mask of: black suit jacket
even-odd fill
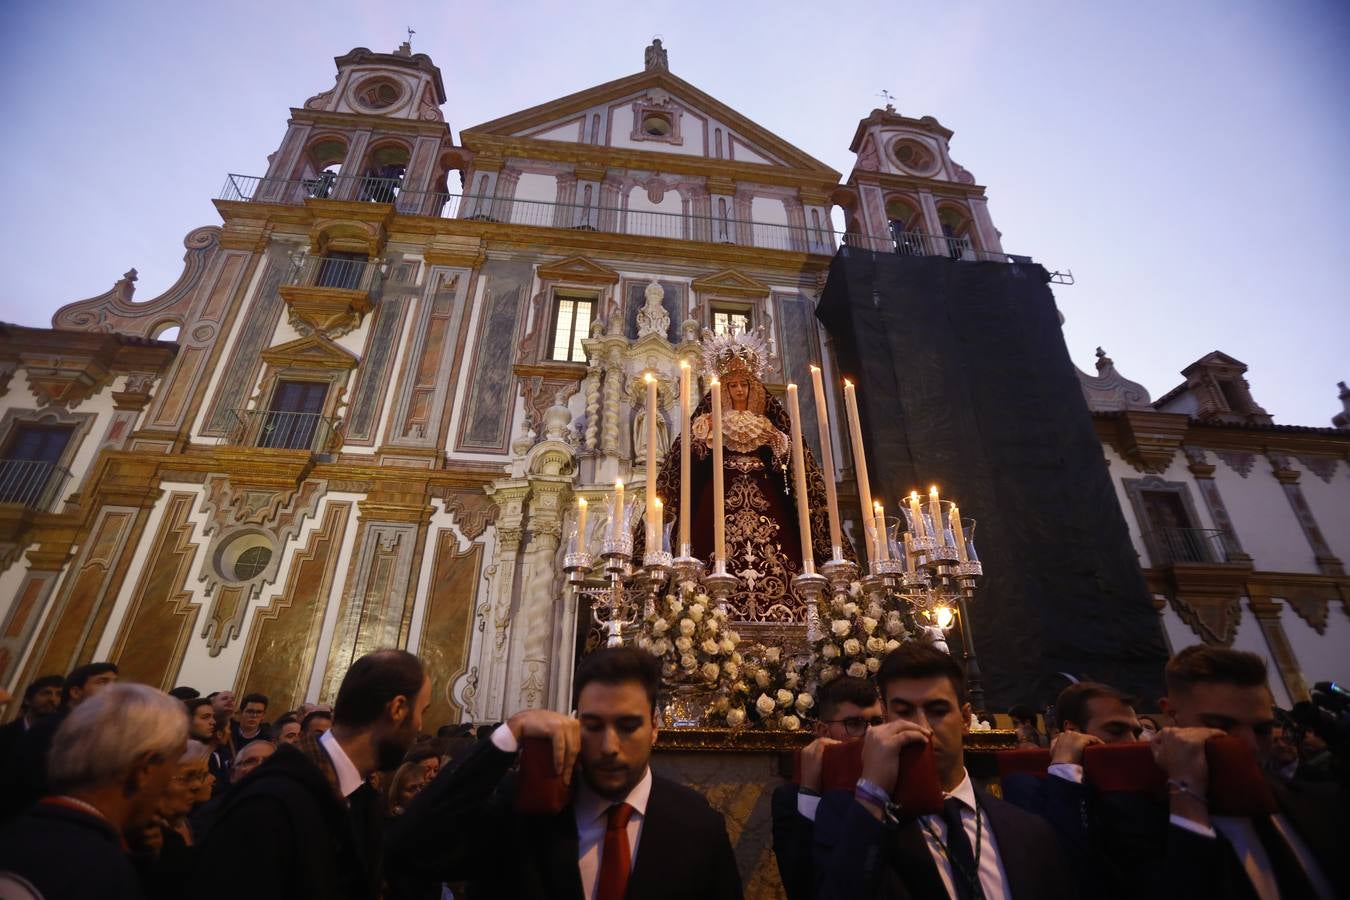
[[[82,900],[95,897],[108,900],[141,900],[144,896],[136,871],[122,849],[120,835],[104,820],[69,807],[40,803],[0,829],[0,871],[14,872],[32,883],[46,900]]]
[[[813,860],[814,830],[813,822],[800,814],[798,808],[799,786],[790,782],[777,786],[771,797],[771,808],[773,847],[779,872],[788,900],[811,900],[816,896]]]
[[[579,844],[572,806],[553,816],[527,816],[514,813],[515,780],[507,777],[517,755],[502,752],[489,741],[483,741],[453,771],[444,771],[416,796],[403,816],[390,820],[386,829],[386,870],[392,883],[401,878],[424,881],[469,881],[469,895],[476,900],[487,898],[584,898],[578,865]],[[742,895],[736,864],[721,816],[696,792],[654,774],[638,848],[626,894],[627,900],[663,900],[677,898],[739,899]]]
[[[819,897],[847,900],[866,898],[909,900],[945,900],[948,895],[917,818],[907,819],[897,826],[880,823],[848,793],[827,793],[818,808],[815,826]],[[1013,899],[1060,900],[1078,895],[1053,831],[1042,819],[977,789],[980,803],[989,820]]]

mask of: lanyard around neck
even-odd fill
[[[972,897],[984,898],[983,891],[979,876],[982,845],[982,817],[978,794],[975,799],[976,837],[974,849],[974,873],[968,872],[950,853],[947,842],[935,831],[926,820],[922,823],[925,830],[938,845],[953,870],[953,877],[960,877],[967,883]],[[958,816],[958,825],[964,827]]]

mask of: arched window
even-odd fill
[[[944,203],[938,206],[938,215],[946,247],[946,255],[955,260],[974,258],[970,215],[962,208],[953,204]]]
[[[373,149],[369,155],[357,196],[359,200],[386,203],[392,203],[397,195],[402,183],[410,158],[409,150],[401,144],[388,144]]]
[[[898,197],[890,197],[886,203],[886,214],[891,235],[895,245],[895,252],[902,255],[924,255],[923,237],[921,228],[922,218],[915,207],[906,200]]]
[[[304,169],[300,177],[307,196],[322,199],[331,197],[347,152],[347,143],[337,136],[325,136],[315,139],[307,148],[304,159]]]

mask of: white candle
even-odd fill
[[[581,554],[586,554],[586,533],[588,506],[586,499],[583,497],[577,497],[577,538],[576,553]]]
[[[933,485],[930,489],[929,498],[929,510],[937,548],[945,545],[945,528],[941,512],[940,500],[937,486]]]
[[[646,421],[647,445],[646,464],[646,552],[651,555],[659,550],[659,533],[660,523],[657,517],[656,470],[657,448],[657,379],[649,372],[644,375],[647,390]]]
[[[950,521],[959,561],[964,562],[968,561],[968,556],[965,543],[964,532],[961,522],[959,509],[956,504],[953,504],[950,515]]]
[[[815,569],[808,494],[804,455],[804,447],[797,384],[788,384],[787,389],[788,408],[789,412],[793,460],[794,490],[796,494],[796,504],[803,557],[802,562],[802,571],[807,574],[814,574]]]
[[[690,552],[690,529],[692,515],[690,493],[691,445],[692,440],[691,423],[691,371],[688,361],[680,361],[680,384],[681,398],[680,403],[681,425],[680,491],[679,510],[680,517],[679,534],[679,555],[688,556]]]
[[[657,524],[655,537],[653,541],[653,552],[661,552],[663,549],[663,543],[662,539],[664,523],[664,508],[663,501],[658,497],[655,502],[655,520]]]
[[[714,502],[713,514],[714,524],[714,566],[725,563],[726,558],[725,537],[725,511],[721,390],[720,381],[714,377],[711,383],[711,417],[712,421]]]
[[[916,491],[912,491],[909,500],[909,504],[913,526],[913,537],[917,539],[923,539],[926,533],[922,516],[919,497]]]
[[[855,388],[851,381],[845,379],[844,396],[853,451],[855,471],[859,495],[860,507],[865,519],[872,508],[872,502],[864,449],[857,406]]]
[[[611,541],[617,542],[624,536],[624,486],[621,479],[616,479],[613,498],[614,502],[613,515],[611,526]]]
[[[832,559],[838,560],[842,559],[842,538],[835,478],[834,459],[831,436],[829,415],[820,367],[810,366],[817,417],[821,450],[821,466],[826,490],[827,512],[830,534]]]
[[[877,533],[877,558],[882,561],[888,561],[890,557],[884,505],[881,501],[874,501],[875,516],[874,520]]]

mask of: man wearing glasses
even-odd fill
[[[884,723],[883,708],[874,684],[866,678],[840,677],[821,687],[815,704],[820,716],[814,726],[815,740],[801,751],[801,785],[788,782],[776,788],[772,796],[773,844],[781,877],[789,900],[808,900],[815,897],[815,880],[812,866],[814,816],[820,797],[821,767],[825,747],[831,744],[862,738],[870,727]]]

